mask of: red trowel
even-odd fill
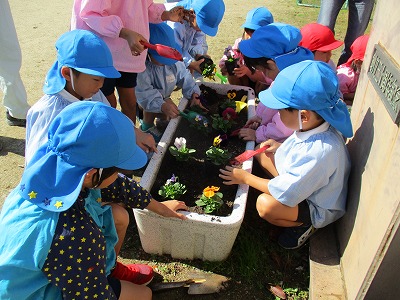
[[[151,44],[147,42],[141,41],[140,42],[141,44],[150,49],[152,49],[154,50],[161,56],[179,61],[183,61],[183,59],[181,53],[177,50],[171,47],[165,45],[159,44]]]
[[[269,149],[269,145],[266,145],[256,150],[246,150],[241,154],[237,156],[233,159],[230,162],[231,165],[239,165],[243,163],[243,162],[256,155],[257,154],[264,152],[268,147]]]

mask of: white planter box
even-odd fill
[[[145,252],[158,255],[169,254],[174,258],[183,259],[199,259],[211,261],[220,261],[226,259],[230,253],[244,217],[249,185],[239,185],[234,202],[232,214],[226,217],[221,217],[184,212],[188,216],[187,221],[174,218],[166,218],[147,210],[133,209],[142,245]],[[158,153],[153,155],[140,181],[141,186],[150,191],[158,173],[163,158],[170,144],[181,117],[179,117],[170,121],[168,126],[158,146]],[[255,116],[255,97],[253,89],[241,86],[203,82],[201,83],[214,89],[220,94],[225,94],[229,90],[248,90],[248,118]],[[243,168],[251,172],[253,160],[251,159],[243,163]],[[182,97],[178,108],[182,110],[186,107],[188,100]],[[254,149],[254,142],[248,142],[245,149]],[[196,170],[187,170],[191,172]]]

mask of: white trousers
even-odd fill
[[[19,73],[21,66],[22,57],[17,35],[8,0],[0,0],[0,88],[4,93],[3,104],[13,117],[21,119],[25,119],[28,111],[30,107],[27,102],[27,94]]]

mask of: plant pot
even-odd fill
[[[237,61],[238,60],[234,60],[230,61],[229,60],[225,60],[225,66],[227,71],[229,75],[233,76],[234,74],[234,69],[239,67]]]
[[[201,56],[196,60],[199,60],[204,59],[204,60],[199,66],[199,67],[203,74],[203,72],[205,68],[213,66],[214,64],[213,60],[210,58],[205,56]],[[211,74],[204,74],[205,77],[208,77],[212,75],[214,71],[215,70],[212,70]]]
[[[187,221],[174,218],[166,218],[145,209],[141,210],[133,209],[142,246],[145,252],[158,255],[169,254],[174,258],[181,259],[198,259],[212,261],[220,261],[226,259],[230,253],[244,217],[249,185],[239,185],[234,199],[232,212],[229,216],[221,217],[191,212],[182,212],[188,217]],[[171,120],[158,145],[158,152],[153,155],[141,179],[140,184],[149,191],[151,190],[163,159],[168,150],[169,145],[173,144],[172,138],[177,127],[182,118],[179,117]],[[230,90],[235,89],[239,90],[243,89],[247,90],[249,107],[247,117],[252,117],[255,113],[254,91],[248,87],[203,82],[202,84],[213,88],[219,93],[223,94]],[[187,106],[188,100],[182,97],[178,107],[181,111]],[[243,164],[243,168],[250,172],[252,168],[252,160],[248,160]],[[246,149],[254,149],[254,142],[246,142]],[[197,170],[187,170],[195,176]]]

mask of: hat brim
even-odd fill
[[[330,51],[338,48],[344,44],[342,41],[339,41],[337,40],[332,43],[331,44],[320,47],[317,49],[315,49],[315,51],[319,51],[324,52]]]
[[[139,146],[135,145],[134,146],[132,150],[132,154],[129,158],[115,166],[121,169],[128,170],[135,170],[141,168],[146,165],[147,161],[147,155]]]
[[[256,30],[262,26],[260,26],[250,22],[246,22],[240,27],[245,28],[247,28],[252,30]]]
[[[216,36],[216,35],[218,31],[218,26],[216,27],[211,27],[206,24],[206,22],[205,24],[201,18],[196,18],[198,27],[199,27],[201,31],[207,35],[212,36],[212,37]]]
[[[250,58],[258,58],[263,57],[262,53],[258,51],[257,52],[257,47],[254,46],[251,38],[247,40],[242,40],[239,44],[239,48],[241,52],[244,55]]]
[[[98,68],[83,68],[71,67],[78,71],[83,73],[95,76],[98,76],[106,78],[120,78],[121,76],[121,74],[112,66],[108,66],[110,67]]]
[[[290,108],[288,107],[290,106],[283,102],[273,94],[272,87],[269,88],[269,89],[262,91],[259,94],[259,98],[262,104],[263,104],[267,107],[272,108],[270,109],[275,109],[280,110],[278,109]]]

